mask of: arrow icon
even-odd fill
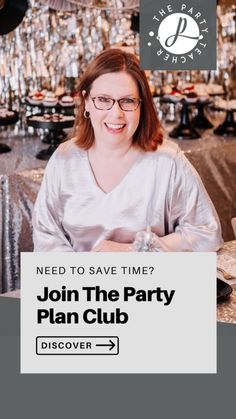
[[[107,344],[96,344],[96,346],[104,346],[102,347],[106,346],[110,347],[109,350],[110,352],[115,346],[115,345],[113,341],[111,340],[108,341],[111,343]]]

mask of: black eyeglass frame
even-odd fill
[[[112,98],[107,97],[106,99],[108,99],[112,101],[112,103],[111,107],[107,108],[108,109],[104,109],[98,108],[95,104],[95,100],[100,97],[104,97],[102,96],[97,96],[93,97],[90,95],[89,95],[93,102],[94,106],[97,110],[101,110],[103,111],[112,109],[113,105],[114,107],[115,102],[117,102],[121,110],[125,112],[133,112],[137,110],[139,106],[142,101],[142,99],[136,98],[128,98],[137,101],[137,107],[135,109],[131,110],[126,110],[122,109],[120,102],[121,101],[127,98],[121,98],[117,100]]]

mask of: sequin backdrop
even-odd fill
[[[44,87],[54,90],[59,87],[65,88],[67,93],[71,93],[74,89],[79,76],[84,70],[93,57],[110,45],[120,42],[125,42],[129,45],[137,45],[137,34],[130,30],[132,11],[122,7],[122,1],[106,1],[106,5],[112,8],[96,8],[86,7],[86,1],[84,7],[78,5],[78,9],[71,12],[53,10],[38,0],[30,0],[30,6],[22,23],[16,30],[0,38],[0,102],[12,107],[31,90],[37,90]],[[113,9],[116,4],[117,8]]]
[[[30,0],[30,6],[21,25],[8,35],[0,36],[0,102],[9,107],[18,107],[20,99],[25,97],[28,91],[40,89],[44,87],[55,90],[59,87],[63,88],[68,93],[72,93],[75,89],[78,78],[92,58],[108,46],[121,42],[134,46],[138,54],[139,35],[131,30],[131,16],[138,11],[138,0],[88,0],[84,1],[76,0]],[[218,67],[216,71],[206,72],[156,72],[150,73],[149,78],[150,85],[155,85],[158,94],[164,83],[176,82],[176,78],[189,82],[202,81],[206,83],[213,82],[222,84],[232,97],[236,97],[236,87],[235,83],[236,65],[236,6],[230,3],[229,7],[219,5],[217,9],[218,31]],[[48,4],[54,5],[57,10],[49,9]],[[58,11],[60,3],[63,10]]]

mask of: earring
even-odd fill
[[[86,119],[89,119],[90,117],[90,112],[86,110],[85,109],[83,116],[84,114],[84,118]]]

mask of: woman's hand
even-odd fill
[[[96,246],[91,250],[94,252],[127,252],[132,250],[132,244],[130,243],[120,243],[108,240],[103,240]]]

